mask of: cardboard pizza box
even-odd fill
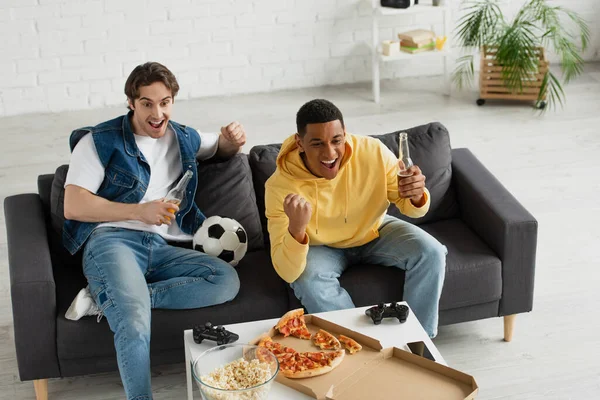
[[[455,380],[462,379],[470,382],[477,387],[473,378],[460,372],[400,349],[392,348],[383,350],[381,343],[375,339],[313,315],[303,315],[307,326],[312,335],[320,329],[324,329],[339,338],[340,334],[350,337],[362,345],[362,350],[352,355],[347,351],[341,364],[328,373],[314,377],[298,379],[287,378],[281,374],[277,374],[276,381],[316,399],[323,400],[388,399],[398,398],[401,393],[403,399],[474,399],[475,390],[472,397],[439,397],[416,397],[404,396],[406,388],[397,383],[397,375],[405,370],[411,371],[411,377],[404,386],[412,386],[415,390],[442,383],[444,388],[449,385],[445,383],[449,376]],[[266,333],[276,342],[293,348],[299,352],[317,352],[321,350],[313,344],[311,340],[300,339],[292,336],[284,337],[274,327]],[[249,343],[257,345],[264,334]],[[361,396],[355,397],[352,392],[360,390]],[[373,384],[370,380],[377,378],[378,384]],[[382,375],[389,379],[380,379]],[[459,380],[466,387],[467,383]],[[413,376],[419,378],[414,381]]]
[[[377,340],[372,338],[312,315],[303,315],[308,329],[313,335],[321,328],[338,337],[342,334],[355,340],[362,345],[362,350],[352,355],[347,351],[341,364],[328,373],[314,377],[298,379],[290,379],[281,374],[277,374],[276,381],[314,398],[325,400],[327,394],[331,389],[333,385],[341,385],[343,381],[356,372],[360,367],[373,361],[381,356],[382,344]],[[299,352],[318,352],[322,350],[313,344],[312,340],[300,339],[292,336],[284,337],[274,327],[267,333],[274,341],[293,348]],[[262,335],[249,343],[258,344]]]
[[[364,399],[379,400],[399,398],[406,399],[433,400],[467,400],[474,399],[479,390],[477,384],[472,376],[398,348],[386,348],[381,352],[379,357],[366,364],[342,383],[332,387],[325,399],[330,400],[360,400]]]

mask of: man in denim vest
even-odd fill
[[[205,218],[193,201],[197,188],[196,158],[230,157],[238,153],[246,140],[245,130],[236,121],[221,129],[221,134],[200,134],[195,130],[170,120],[174,99],[180,88],[173,74],[160,63],[150,62],[135,68],[126,81],[125,90],[130,110],[128,114],[95,126],[75,130],[69,139],[72,153],[65,187],[63,243],[72,255],[83,250],[83,269],[89,286],[80,292],[67,312],[66,318],[76,320],[85,315],[105,315],[114,334],[114,341],[120,374],[128,399],[152,399],[150,372],[150,325],[152,308],[185,309],[205,307],[230,301],[238,294],[239,280],[234,267],[219,259],[190,249],[169,245],[168,241],[189,242]],[[163,202],[162,198],[187,170],[194,174],[186,189],[186,200],[179,205]]]

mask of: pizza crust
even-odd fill
[[[344,346],[350,353],[350,354],[354,354],[357,352],[362,350],[362,346],[357,342],[353,339],[343,335],[340,335],[340,341]]]
[[[283,370],[280,372],[286,377],[292,379],[298,379],[312,377],[322,375],[329,372],[334,369],[330,366],[324,366],[317,368],[294,372]]]
[[[258,346],[265,347],[267,347],[264,345],[268,342],[272,342],[272,338],[267,334],[264,334],[260,336]]]
[[[303,307],[298,309],[292,310],[287,312],[287,313],[282,316],[275,327],[278,329],[285,326],[289,320],[300,316],[304,315],[304,311]]]

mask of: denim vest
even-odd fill
[[[130,117],[133,113],[131,110],[128,114],[100,124],[94,127],[86,127],[73,131],[70,137],[70,148],[72,152],[81,138],[86,134],[91,133],[99,157],[105,169],[105,174],[103,182],[98,190],[97,195],[111,201],[123,203],[139,203],[145,194],[150,180],[150,168],[144,156],[137,146],[130,122]],[[186,201],[180,205],[180,209],[176,216],[176,222],[183,232],[189,234],[194,234],[206,218],[193,201],[197,188],[197,181],[196,154],[200,147],[200,137],[197,131],[189,127],[170,121],[169,126],[175,133],[178,141],[183,171],[190,170],[194,174],[187,187]],[[98,223],[91,223],[72,220],[66,220],[63,229],[63,244],[71,254],[75,254],[85,242]]]

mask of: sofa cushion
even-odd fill
[[[289,310],[284,282],[278,277],[270,263],[267,252],[263,250],[250,252],[241,260],[238,274],[241,282],[240,291],[233,301],[215,306],[188,310],[172,310],[156,309],[152,311],[152,353],[169,350],[183,351],[183,331],[209,321],[215,324],[230,324],[279,317]],[[81,288],[81,280],[77,273],[70,277],[62,277],[57,292],[57,341],[59,359],[73,359],[93,357],[114,356],[113,335],[105,318],[98,324],[95,317],[85,317],[77,321],[67,320],[64,315],[72,300]]]
[[[62,165],[56,169],[52,183],[50,198],[50,210],[51,224],[54,231],[60,236],[62,235],[62,231],[65,220],[64,213],[64,186],[68,170],[68,165]]]
[[[52,185],[54,177],[54,174],[44,174],[38,176],[37,187],[38,185],[38,193],[42,202],[44,212],[47,218],[50,218],[50,201],[51,197]]]
[[[500,300],[502,293],[502,262],[494,252],[460,219],[450,219],[422,225],[420,227],[429,233],[448,248],[448,254],[446,260],[447,267],[443,290],[440,300],[440,310],[451,309]]]
[[[202,162],[198,164],[198,187],[195,197],[195,201],[198,206],[207,217],[215,215],[232,218],[238,221],[247,232],[249,243],[248,249],[251,251],[263,248],[263,236],[253,183],[247,155],[243,154],[238,154],[229,160],[221,161]],[[52,185],[50,202],[52,227],[54,231],[60,234],[65,220],[64,215],[64,185],[69,165],[62,165],[56,171]]]
[[[457,217],[459,212],[454,189],[451,184],[452,176],[451,159],[451,148],[449,135],[447,130],[442,124],[436,122],[382,135],[373,136],[382,141],[394,154],[398,155],[398,133],[407,131],[411,159],[421,170],[426,177],[426,186],[431,194],[431,202],[429,211],[424,217],[417,219],[412,219],[401,214],[395,205],[390,206],[388,213],[411,223],[419,224]]]
[[[241,153],[225,161],[219,161],[199,162],[198,167],[198,189],[194,200],[198,206],[207,217],[215,215],[232,218],[239,222],[247,232],[249,243],[248,250],[252,251],[264,248],[263,234],[252,177],[247,155]]]
[[[267,227],[267,220],[265,214],[265,183],[274,172],[276,168],[276,159],[282,144],[271,144],[267,145],[254,146],[250,151],[249,160],[252,172],[253,181],[256,194],[256,200],[259,212],[266,247],[268,248],[269,238]]]

